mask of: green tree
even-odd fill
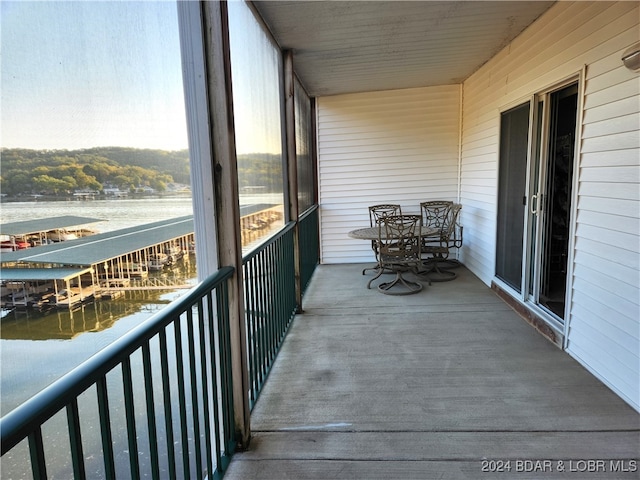
[[[130,178],[124,175],[118,175],[113,179],[113,183],[121,189],[125,190],[133,188],[135,188],[135,185],[131,183],[131,182]]]
[[[31,175],[27,172],[19,170],[13,170],[2,176],[4,181],[2,188],[2,192],[8,195],[16,195],[22,193],[31,193],[32,187]]]
[[[174,174],[178,176],[181,183],[189,183],[189,158],[187,150],[172,152],[148,149],[136,149],[116,147],[100,148],[79,150],[56,150],[0,149],[2,160],[2,176],[1,185],[3,192],[12,195],[32,193],[60,193],[79,188],[101,190],[105,184],[111,184],[120,188],[127,189],[138,186],[150,186],[160,191],[166,188],[166,184],[174,182]]]
[[[48,175],[40,175],[32,179],[33,181],[34,187],[37,193],[46,194],[57,194],[66,192],[68,189],[68,184],[63,180],[57,179]]]

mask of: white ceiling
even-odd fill
[[[318,1],[288,1],[267,0],[253,2],[282,49],[292,49],[294,53],[294,68],[311,96],[317,96],[460,83],[503,48],[555,2],[549,1],[400,1],[395,0],[367,1],[322,0]]]

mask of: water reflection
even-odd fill
[[[124,317],[143,311],[153,313],[157,311],[167,302],[154,297],[160,297],[160,293],[154,292],[126,292],[124,297],[115,300],[103,301],[99,300],[67,310],[63,309],[41,312],[34,310],[20,311],[16,310],[7,313],[2,320],[2,327],[0,333],[0,338],[4,340],[70,340],[85,332],[99,332],[113,327],[116,321]],[[145,304],[141,305],[138,300],[131,301],[134,294],[145,293],[147,298],[143,300]]]
[[[169,289],[141,290],[125,291],[123,296],[112,300],[97,300],[69,309],[55,309],[42,312],[32,309],[3,312],[0,334],[0,340],[71,340],[84,332],[99,332],[112,328],[117,320],[139,313],[145,313],[149,316],[158,311],[171,301],[179,293]],[[186,258],[173,267],[150,275],[151,281],[162,279],[164,284],[177,285],[194,284],[196,276],[195,262]]]

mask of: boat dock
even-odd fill
[[[180,261],[193,251],[194,231],[192,216],[187,216],[59,242],[0,254],[0,277],[1,285],[0,298],[3,308],[56,306],[65,307],[99,297],[114,298],[127,290],[168,289],[192,287],[183,279],[174,280],[148,277],[150,269],[162,270]],[[34,220],[29,228],[33,231],[47,231],[52,222],[47,220]],[[42,222],[40,228],[35,228],[37,222]],[[6,231],[6,224],[0,231]]]
[[[90,225],[105,221],[101,219],[76,216],[61,216],[51,218],[13,222],[0,225],[1,252],[9,252],[47,244],[80,238],[96,233]]]
[[[68,307],[96,297],[96,285],[93,279],[93,272],[91,268],[4,268],[0,269],[0,299],[2,308],[44,308],[48,306]]]

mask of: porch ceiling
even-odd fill
[[[551,1],[281,1],[253,1],[259,12],[282,48],[293,50],[295,70],[311,96],[318,96],[460,83],[496,54],[552,5]]]

